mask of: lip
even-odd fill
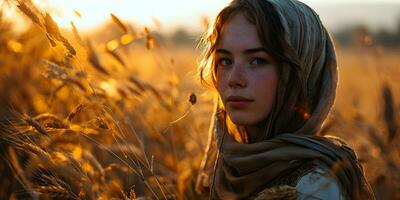
[[[226,101],[227,105],[231,107],[232,108],[237,109],[241,109],[246,107],[254,100],[240,96],[229,96]]]

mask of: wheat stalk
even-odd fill
[[[18,5],[17,6],[19,9],[21,11],[30,19],[36,24],[40,26],[41,28],[42,26],[42,24],[39,18],[34,12],[33,10],[26,5],[24,1],[18,1]]]
[[[84,46],[84,43],[74,23],[72,21],[70,22],[72,29],[72,31],[77,42],[82,46]]]
[[[384,121],[386,126],[388,137],[388,141],[393,141],[393,140],[396,136],[398,132],[399,126],[397,123],[397,114],[395,110],[395,105],[393,95],[391,88],[388,84],[385,84],[382,89],[382,93],[384,104],[383,103],[384,109]]]
[[[10,166],[13,171],[13,173],[19,181],[26,191],[28,191],[33,199],[38,199],[37,194],[34,192],[30,192],[31,187],[32,189],[32,184],[28,178],[26,176],[23,169],[20,164],[16,153],[13,148],[9,148],[8,151]]]
[[[89,40],[87,40],[87,44],[88,58],[89,61],[95,69],[102,73],[106,75],[110,75],[107,69],[101,64],[100,59],[91,41]]]
[[[147,27],[145,27],[144,31],[146,35],[146,45],[147,49],[151,49],[154,48],[155,44],[155,43],[154,39],[152,35]]]
[[[65,119],[69,122],[73,122],[71,121],[88,105],[82,103],[80,104],[79,104],[71,111],[67,117],[67,119]]]
[[[59,41],[61,41],[62,36],[61,35],[60,31],[57,24],[56,23],[52,18],[49,13],[46,13],[45,16],[45,28],[47,33],[52,37]]]
[[[34,117],[33,119],[39,123],[44,125],[47,128],[64,129],[68,128],[69,126],[63,121],[56,116],[52,114],[48,113],[44,113]],[[48,131],[47,132],[48,134]]]
[[[53,199],[75,199],[77,198],[72,195],[71,195],[69,191],[64,188],[60,186],[39,186],[34,189],[37,193],[38,193],[42,195],[47,196]]]
[[[52,158],[50,154],[35,144],[30,143],[26,142],[22,142],[22,144],[17,144],[20,149],[24,151],[32,153],[39,156],[46,161],[52,161]]]
[[[128,29],[127,28],[118,17],[111,13],[110,15],[111,15],[113,21],[117,24],[119,28],[121,28],[122,31],[126,34],[128,33]]]
[[[83,158],[87,159],[93,166],[97,169],[103,179],[105,176],[105,171],[101,164],[99,162],[89,151],[83,150],[82,154]]]
[[[41,126],[39,122],[38,122],[34,119],[26,114],[23,114],[22,118],[23,118],[25,122],[26,122],[33,127],[40,133],[49,137],[49,135],[44,127]]]

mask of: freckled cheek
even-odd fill
[[[227,78],[221,74],[219,73],[217,73],[216,76],[216,83],[217,89],[220,94],[224,92],[227,88],[228,84],[227,82]]]
[[[249,77],[249,80],[253,80],[254,84],[258,86],[259,87],[264,87],[268,86],[275,85],[275,83],[277,79],[275,73],[271,72],[267,73],[263,73],[252,75],[253,76]]]
[[[277,84],[277,78],[275,74],[273,73],[268,73],[266,74],[260,74],[252,78],[252,83],[254,95],[256,95],[256,98],[260,100],[261,101],[272,101],[275,96]]]

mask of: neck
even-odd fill
[[[250,126],[246,126],[246,130],[249,142],[249,143],[253,143],[257,141],[258,138],[262,136],[261,134],[264,134],[266,130],[266,123],[267,123],[264,119],[263,121],[257,124]]]

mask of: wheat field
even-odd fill
[[[0,199],[202,199],[194,190],[197,173],[206,144],[208,129],[213,103],[213,94],[198,83],[196,64],[199,51],[195,45],[177,45],[167,39],[159,41],[152,31],[145,27],[135,27],[123,22],[115,15],[110,13],[110,21],[103,29],[80,33],[72,23],[70,29],[60,29],[50,14],[41,12],[31,1],[18,0],[11,4],[17,9],[27,25],[25,31],[15,32],[16,22],[0,13],[0,146],[1,150],[0,175]],[[337,46],[339,69],[339,83],[335,105],[323,128],[323,133],[342,137],[354,148],[364,167],[366,175],[374,190],[377,199],[400,199],[400,109],[400,51],[383,47],[373,43],[361,43],[348,47]]]

